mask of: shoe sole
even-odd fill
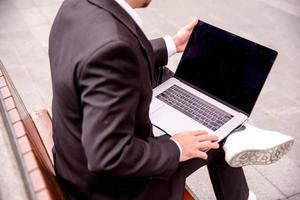
[[[235,167],[240,167],[250,165],[268,165],[273,163],[277,161],[285,155],[291,148],[294,143],[294,140],[291,140],[284,143],[268,149],[258,150],[246,150],[234,156],[229,164],[230,166]]]

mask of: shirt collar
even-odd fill
[[[124,0],[114,0],[132,17],[132,18],[137,24],[140,28],[142,28],[143,22],[143,21],[139,14]]]

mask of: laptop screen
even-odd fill
[[[273,50],[235,35],[203,22],[199,22],[195,27],[184,52],[176,72],[175,77],[185,81],[192,85],[194,88],[199,89],[212,96],[250,115],[264,83],[278,53]]]

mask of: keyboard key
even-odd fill
[[[233,116],[207,102],[185,90],[176,85],[174,85],[169,88],[160,94],[156,96],[159,99],[174,108],[198,122],[209,128],[214,131],[215,131],[231,119]]]

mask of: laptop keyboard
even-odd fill
[[[199,97],[196,96],[182,88],[176,85],[174,85],[169,88],[155,97],[191,118],[198,122],[214,131],[218,130],[220,127],[230,120],[233,116],[226,112],[207,102]]]

